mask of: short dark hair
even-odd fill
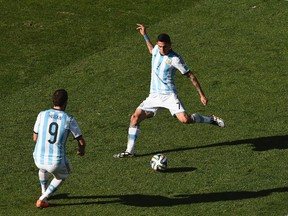
[[[56,90],[52,96],[53,104],[55,106],[64,106],[67,102],[68,98],[68,94],[66,90],[64,89],[59,89],[57,90]]]
[[[157,41],[168,43],[171,43],[170,36],[167,34],[163,33],[161,34],[157,37]]]

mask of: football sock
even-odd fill
[[[55,178],[51,181],[51,182],[47,189],[46,189],[45,193],[41,194],[43,195],[38,199],[46,201],[49,196],[51,196],[52,192],[53,193],[60,187],[64,180],[63,179],[59,179],[59,180]]]
[[[132,154],[134,154],[134,146],[137,138],[140,132],[140,129],[136,126],[130,126],[128,132],[128,139],[126,152],[128,152]]]
[[[197,114],[193,114],[190,116],[194,119],[194,123],[210,123],[212,122],[212,118],[208,116],[204,116]]]
[[[49,173],[47,171],[40,169],[39,168],[38,176],[39,174],[39,179],[41,187],[42,194],[45,193],[48,183],[48,179],[49,175],[48,177]]]

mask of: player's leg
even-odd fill
[[[167,101],[166,99],[165,105],[170,111],[173,116],[175,115],[180,122],[183,123],[187,124],[198,123],[206,123],[210,124],[217,125],[220,127],[224,127],[224,121],[220,118],[214,115],[209,116],[205,116],[197,114],[188,115],[185,110],[181,102],[178,98],[177,95],[171,95]]]
[[[223,119],[220,118],[214,115],[209,116],[205,116],[197,114],[192,114],[190,117],[186,112],[182,112],[182,113],[175,114],[178,119],[181,123],[191,124],[192,123],[206,123],[219,126],[220,127],[224,127],[224,123]]]
[[[45,193],[43,193],[39,199],[40,200],[45,200],[45,201],[60,187],[65,179],[57,179],[55,176],[53,179],[46,190]]]
[[[146,119],[148,118],[152,118],[154,116],[154,112],[150,111],[146,111],[141,109],[136,109],[136,110],[132,115],[130,119],[130,128],[131,126],[134,127],[139,127],[141,122]]]
[[[185,112],[183,112],[179,113],[175,114],[175,115],[180,122],[185,124],[189,124],[194,123],[193,118],[190,116]]]
[[[135,143],[140,132],[140,123],[146,119],[154,116],[154,113],[149,111],[145,111],[141,109],[136,109],[136,110],[132,115],[130,119],[130,125],[128,131],[128,139],[126,151],[121,153],[113,155],[113,157],[118,158],[133,157],[134,155],[134,149]]]
[[[183,113],[179,113],[175,114],[178,120],[182,123],[188,124],[195,123],[210,123],[212,122],[212,118],[208,116],[204,116],[197,114],[188,115],[186,112],[181,112]]]
[[[193,114],[192,113],[191,118],[193,118],[193,122],[196,123],[207,123],[221,127],[224,127],[224,120],[214,115],[209,116],[205,116],[197,114]]]
[[[42,195],[46,192],[46,190],[48,183],[49,171],[47,166],[39,164],[35,161],[35,165],[39,168],[38,175],[41,187]],[[36,207],[41,208],[43,208],[48,207],[48,203],[47,201],[37,200],[36,205]]]
[[[148,118],[152,118],[154,115],[154,113],[153,112],[149,112],[139,109],[137,109],[131,117],[130,122],[130,124],[128,132],[128,138],[127,147],[125,152],[127,152],[133,155],[134,155],[134,148],[136,140],[140,132],[140,122]]]
[[[49,206],[47,200],[62,184],[69,175],[70,173],[70,164],[69,160],[66,160],[65,163],[58,166],[51,166],[51,168],[47,170],[55,177],[53,179],[46,190],[40,197],[37,201],[36,203],[36,207],[40,208],[44,208]]]
[[[42,194],[45,193],[47,186],[48,186],[49,174],[47,171],[48,170],[43,169],[39,169],[39,170],[38,174],[40,183],[41,189]]]
[[[141,122],[148,118],[152,118],[156,113],[158,109],[159,105],[158,107],[159,98],[157,94],[150,94],[138,107],[132,115],[130,119],[130,123],[128,131],[128,138],[127,147],[125,151],[125,152],[114,154],[113,157],[118,158],[133,157],[134,155],[134,148],[136,140],[140,132],[139,126],[140,127]]]

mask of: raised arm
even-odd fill
[[[206,106],[208,102],[208,100],[205,95],[200,85],[200,84],[197,79],[195,75],[190,71],[186,74],[187,76],[191,81],[197,90],[198,94],[199,92],[201,103],[205,106]]]
[[[148,49],[150,54],[152,54],[153,47],[154,47],[149,38],[146,32],[146,30],[145,26],[144,26],[141,24],[137,24],[137,30],[139,30],[139,32],[144,38]]]

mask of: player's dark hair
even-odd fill
[[[171,43],[170,36],[167,34],[163,33],[161,34],[157,37],[157,41],[168,43],[170,44]]]
[[[53,104],[55,106],[64,106],[67,102],[68,98],[68,94],[66,90],[64,89],[59,89],[57,90],[56,90],[52,96]]]

